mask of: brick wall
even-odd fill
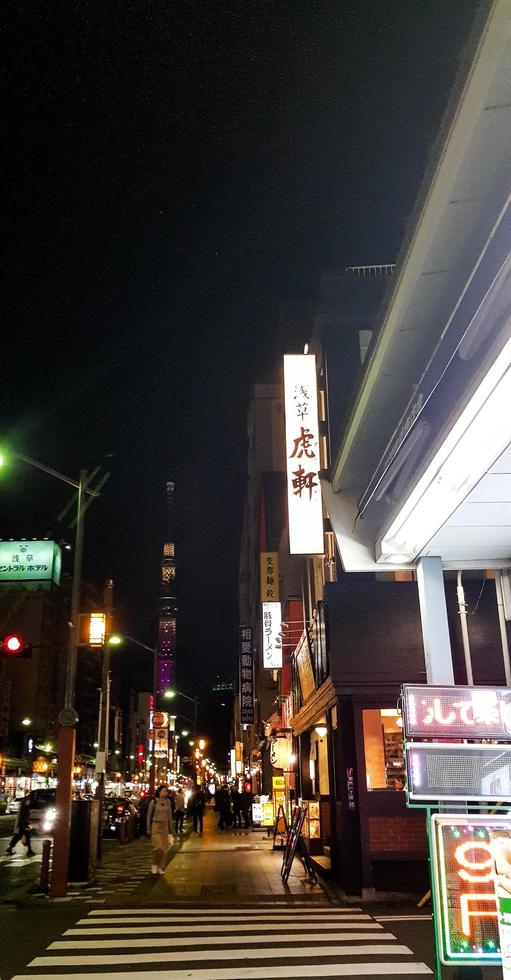
[[[425,815],[421,813],[409,813],[403,816],[369,816],[369,831],[371,852],[375,854],[385,852],[394,852],[398,853],[409,852],[427,854],[427,841]]]

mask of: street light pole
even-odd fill
[[[194,709],[194,734],[197,735],[198,729],[198,706],[200,703],[199,699],[191,697],[183,692],[176,689],[176,691],[172,690],[172,695],[180,696],[193,703]],[[164,691],[164,698],[166,695]]]
[[[75,543],[70,618],[70,627],[66,679],[65,704],[66,708],[74,708],[77,656],[79,621],[84,530],[84,512],[83,501],[87,480],[87,474],[86,470],[81,470],[78,487]]]
[[[78,485],[74,559],[70,615],[64,710],[59,716],[60,724],[57,743],[58,775],[56,794],[56,819],[54,829],[54,838],[52,868],[50,884],[50,898],[65,897],[67,887],[72,807],[72,786],[78,716],[74,709],[77,657],[84,527],[84,511],[83,500],[87,483],[87,470],[81,470]],[[51,475],[59,477],[56,471],[51,471]]]
[[[99,819],[97,853],[101,857],[102,843],[102,814],[104,802],[106,774],[108,761],[109,739],[110,689],[110,675],[111,653],[110,641],[113,603],[113,581],[109,579],[104,590],[105,631],[102,649],[102,677],[100,707],[100,720],[98,738],[98,747],[96,757],[96,775],[98,782],[96,796],[99,801]]]

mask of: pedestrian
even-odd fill
[[[151,870],[153,874],[164,874],[164,865],[169,848],[173,846],[174,840],[172,833],[172,810],[167,787],[163,785],[156,790],[155,797],[149,805],[147,816],[147,831],[150,835],[153,852],[153,860]]]
[[[241,820],[242,808],[242,797],[237,787],[233,787],[231,793],[231,800],[233,816],[233,822],[235,828],[239,827],[241,829],[242,824]]]
[[[248,790],[244,789],[243,793],[241,795],[241,806],[245,827],[249,827],[251,824],[251,817],[253,798],[253,794]]]
[[[200,786],[196,785],[192,788],[192,792],[188,802],[188,809],[193,817],[193,827],[195,834],[197,831],[198,826],[199,828],[199,832],[203,833],[203,816],[206,802],[204,793]]]
[[[147,831],[147,816],[150,803],[152,799],[148,794],[144,794],[140,800],[137,817],[137,824],[138,836],[144,835]]]
[[[181,788],[176,790],[174,797],[174,810],[175,832],[176,834],[183,833],[183,825],[185,813],[185,799],[184,794]]]
[[[15,825],[15,832],[10,842],[6,852],[9,856],[13,854],[13,849],[19,841],[27,848],[27,856],[32,857],[35,853],[32,849],[30,835],[31,830],[30,821],[30,796],[28,795],[21,799]]]
[[[229,791],[227,785],[223,785],[216,795],[216,800],[219,813],[218,829],[222,830],[232,825],[232,816],[230,802]]]

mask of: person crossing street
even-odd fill
[[[30,798],[28,795],[21,800],[15,826],[15,831],[7,849],[6,854],[12,856],[14,847],[20,840],[27,848],[27,856],[32,857],[36,853],[32,850],[30,833],[31,829],[30,822]]]

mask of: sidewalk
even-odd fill
[[[295,859],[287,885],[282,880],[280,874],[283,852],[272,849],[273,841],[263,830],[217,830],[217,815],[208,807],[205,814],[203,834],[190,833],[176,853],[172,852],[165,875],[156,879],[150,888],[149,902],[192,902],[196,903],[241,902],[246,901],[304,899],[322,902],[328,901],[320,885],[311,886],[299,860]]]
[[[190,831],[187,821],[185,834],[176,837],[174,846],[169,853],[165,875],[154,876],[150,873],[152,854],[150,840],[146,837],[121,845],[116,841],[105,842],[103,858],[97,865],[96,880],[88,886],[69,886],[67,898],[50,901],[47,895],[34,894],[36,870],[32,869],[23,876],[13,874],[14,869],[9,869],[10,887],[4,882],[3,901],[21,904],[56,906],[60,903],[81,902],[109,905],[147,905],[192,903],[196,905],[239,904],[261,901],[292,903],[304,900],[316,904],[329,904],[329,899],[320,885],[311,886],[298,857],[294,861],[287,885],[283,882],[280,873],[283,850],[273,850],[273,839],[260,829],[217,830],[217,814],[208,806],[204,816],[204,831],[201,835]]]

